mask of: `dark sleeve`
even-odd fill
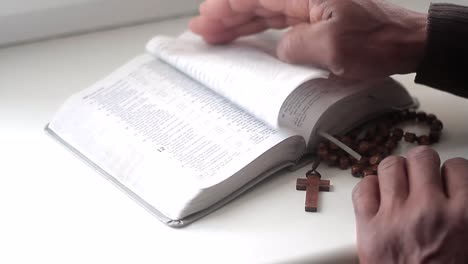
[[[415,82],[426,85],[463,97],[468,98],[468,7],[450,4],[432,4],[429,11],[426,49],[424,57],[418,69]]]

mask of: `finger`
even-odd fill
[[[256,8],[260,6],[259,0],[228,0],[228,3],[233,11],[235,12],[244,13],[249,13],[253,12]],[[210,0],[213,1],[217,1],[215,0]]]
[[[210,32],[204,30],[204,34],[201,34],[205,40],[209,43],[214,44],[224,44],[232,41],[240,37],[250,35],[264,31],[269,28],[282,29],[288,27],[285,17],[275,17],[273,18],[261,19],[257,19],[247,23],[247,24],[227,29],[223,31],[218,31],[214,30]]]
[[[249,23],[245,25],[239,26],[235,28],[214,34],[204,34],[202,35],[205,41],[211,44],[225,44],[231,42],[240,37],[262,32],[263,31],[269,28],[268,24],[263,20],[258,20]]]
[[[269,10],[270,9],[261,8],[257,8],[254,12],[254,13],[256,16],[265,18],[274,17],[278,16],[283,15],[282,13]]]
[[[363,178],[361,182],[354,188],[352,196],[356,219],[358,224],[363,222],[367,222],[376,215],[379,209],[380,205],[380,197],[379,184],[377,176],[368,176]]]
[[[218,18],[230,17],[236,15],[236,12],[234,12],[229,4],[229,0],[207,0],[200,5],[199,9],[200,15],[209,17],[214,18]]]
[[[263,30],[264,27],[274,29],[283,29],[296,24],[300,22],[281,15],[278,16],[270,17],[256,17],[252,18],[245,23],[234,26],[230,26],[228,30],[236,31],[241,36],[256,33],[253,29],[257,28],[261,28]]]
[[[309,12],[310,22],[312,23],[316,23],[326,19],[330,18],[330,14],[332,14],[331,9],[326,12],[327,7],[325,4],[327,3],[326,0],[310,0],[309,7]]]
[[[392,207],[396,205],[400,204],[405,201],[408,196],[409,190],[409,186],[406,168],[406,160],[402,157],[395,156],[391,156],[383,160],[380,164],[378,168],[378,175],[380,190],[380,194],[382,206]]]
[[[254,13],[255,8],[258,6],[257,0],[237,0],[233,1],[227,0],[207,0],[201,4],[199,10],[201,15],[210,17],[215,18],[220,18],[233,16],[240,13],[244,13],[245,14],[250,13]]]
[[[202,16],[201,16],[193,18],[189,23],[189,26],[191,30],[195,33],[202,35],[212,35],[224,32],[228,30],[228,27],[221,21],[217,19],[214,19]]]
[[[273,28],[274,29],[283,29],[289,26],[287,25],[286,17],[282,16],[266,18],[258,18],[249,22],[244,25],[242,25],[229,29],[232,31],[239,37],[250,35],[261,32],[267,29]]]
[[[410,195],[423,194],[431,196],[439,194],[443,194],[442,182],[440,170],[440,159],[438,154],[432,149],[425,146],[417,147],[408,152],[407,157],[407,169],[409,180]]]
[[[220,19],[203,16],[199,16],[192,19],[189,24],[190,29],[194,32],[201,35],[211,35],[221,33],[235,27],[245,25],[251,22],[256,19],[251,15],[237,15]]]
[[[203,35],[213,35],[226,32],[227,31],[237,32],[239,36],[251,34],[260,32],[268,28],[272,28],[276,29],[281,28],[286,28],[288,25],[286,18],[287,17],[281,16],[265,18],[255,18],[244,16],[226,18],[222,21],[215,19],[202,16],[193,18],[190,22],[189,26],[191,30],[198,34]]]
[[[302,21],[309,21],[309,0],[206,0],[200,7],[200,14],[217,18],[221,18],[231,16],[235,14],[244,13],[258,14],[258,10],[263,10],[259,13],[270,13],[281,14],[299,19]]]
[[[226,32],[225,32],[214,35],[204,35],[202,36],[205,42],[209,43],[214,45],[227,44],[237,39],[237,35],[233,32],[230,31]]]
[[[232,30],[237,36],[238,37],[250,35],[252,34],[259,33],[269,28],[269,25],[265,19],[257,19],[255,20],[250,22],[244,25],[239,26],[232,29]]]
[[[468,160],[461,158],[455,158],[449,160],[445,162],[442,168],[442,177],[444,184],[447,197],[451,199],[457,199],[465,202],[468,197]]]
[[[255,19],[255,16],[251,14],[240,14],[238,15],[231,16],[229,17],[225,17],[221,18],[222,23],[227,27],[230,28],[241,25],[243,25]]]
[[[264,8],[272,11],[281,13],[287,16],[294,17],[300,19],[304,21],[309,21],[309,0],[259,0],[260,6]],[[231,0],[234,1],[236,0]]]
[[[295,26],[282,37],[277,49],[277,54],[280,59],[286,62],[296,64],[312,64],[324,68],[332,70],[332,65],[330,65],[330,56],[331,58],[329,41],[330,37],[330,32],[326,24],[317,24],[313,25],[304,23]]]

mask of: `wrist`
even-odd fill
[[[410,17],[408,23],[408,27],[404,30],[402,38],[402,42],[398,45],[401,51],[397,56],[401,61],[402,63],[398,72],[399,73],[403,74],[416,72],[423,59],[425,55],[426,46],[427,38],[427,25],[428,23],[427,14],[416,13]]]

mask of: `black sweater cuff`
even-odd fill
[[[432,4],[429,11],[426,48],[425,55],[419,67],[415,82],[426,85],[461,96],[468,98],[468,7],[466,7],[450,4]]]

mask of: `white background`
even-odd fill
[[[79,33],[99,29],[150,21],[171,17],[195,13],[201,0],[0,0],[0,46],[45,38],[53,36],[67,35],[71,33]]]

